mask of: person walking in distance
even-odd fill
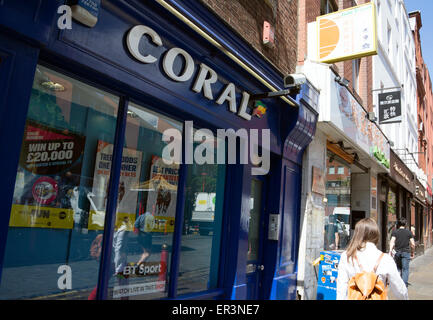
[[[341,255],[338,267],[337,290],[337,300],[344,300],[349,299],[348,295],[349,291],[349,286],[358,274],[365,272],[374,272],[379,280],[386,286],[388,285],[395,298],[401,300],[408,300],[408,294],[407,288],[400,276],[395,262],[390,255],[381,252],[377,247],[380,237],[379,229],[376,222],[370,218],[364,218],[356,223],[353,235],[346,249]]]
[[[392,232],[390,243],[390,253],[394,258],[398,269],[404,282],[408,286],[409,271],[409,267],[410,261],[414,256],[415,246],[414,236],[412,232],[405,228],[407,223],[405,218],[400,218],[397,223],[397,229]]]

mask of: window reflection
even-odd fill
[[[0,299],[36,298],[41,299],[86,299],[94,297],[99,267],[100,245],[104,223],[105,208],[100,211],[102,218],[93,220],[91,213],[96,196],[106,199],[106,189],[95,183],[95,157],[100,139],[111,144],[114,140],[118,98],[114,96],[42,66],[38,64],[32,89],[20,157],[10,218],[5,257],[0,286]],[[112,164],[109,158],[107,165]]]
[[[325,250],[344,250],[348,244],[350,236],[350,198],[351,174],[350,167],[336,159],[336,156],[328,152],[327,158],[326,195],[325,230]]]
[[[214,164],[188,165],[188,171],[186,185],[183,233],[181,240],[181,252],[179,266],[179,272],[177,293],[178,295],[210,289],[217,288],[221,235],[222,213],[222,207],[224,196],[225,174],[226,169],[225,165]],[[216,139],[215,138],[214,159],[216,159],[217,149]]]
[[[166,296],[168,280],[167,274],[171,253],[172,240],[174,228],[179,170],[179,164],[166,164],[162,158],[163,150],[167,143],[162,140],[163,132],[167,129],[175,129],[182,133],[182,124],[132,103],[128,107],[128,114],[125,135],[125,147],[123,148],[121,174],[119,184],[118,202],[113,240],[112,273],[109,296],[113,299],[156,299]],[[112,153],[111,149],[100,152]]]

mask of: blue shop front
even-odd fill
[[[259,101],[251,98],[254,94],[283,90],[283,76],[199,2],[162,0],[145,2],[129,0],[107,1],[79,1],[83,7],[71,11],[74,18],[69,26],[64,0],[22,1],[1,1],[0,6],[0,128],[2,178],[0,186],[0,299],[131,299],[295,299],[299,227],[302,153],[314,136],[317,117],[317,91],[307,82],[289,95]],[[260,150],[255,156],[243,151]]]

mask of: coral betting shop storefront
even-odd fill
[[[73,21],[70,29],[59,29],[57,23],[60,15],[57,11],[64,1],[46,0],[26,2],[8,1],[0,3],[0,140],[2,144],[0,163],[3,173],[0,185],[0,299],[295,299],[302,153],[315,134],[318,94],[308,81],[290,96],[264,100],[256,106],[251,94],[283,90],[283,76],[197,1],[103,1],[100,7],[87,8],[92,20]],[[240,147],[256,138],[262,155],[269,153],[269,168],[256,161],[242,162]],[[220,143],[219,129],[248,133],[239,137],[236,151],[231,155],[228,143]],[[217,137],[211,148],[203,148],[202,138],[190,140],[198,131]],[[179,161],[168,163],[162,159],[168,155],[181,154]],[[235,154],[237,162],[217,161]]]

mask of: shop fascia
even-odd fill
[[[189,53],[182,49],[177,47],[173,47],[164,53],[162,59],[162,64],[165,75],[172,80],[179,82],[185,82],[190,80],[194,73],[196,67],[193,59]],[[143,63],[148,64],[156,63],[159,59],[151,54],[145,55],[139,51],[139,44],[142,37],[147,35],[155,46],[162,46],[163,44],[161,39],[157,32],[147,26],[141,25],[137,25],[130,30],[127,35],[126,41],[128,49],[132,56],[137,60]],[[246,92],[242,92],[242,97],[238,108],[236,98],[236,86],[231,82],[229,82],[214,103],[221,105],[227,101],[229,105],[229,110],[245,120],[251,120],[251,115],[247,111],[247,107],[249,102],[250,94]],[[192,90],[197,93],[202,92],[204,97],[212,101],[214,97],[212,90],[212,84],[216,83],[218,79],[217,73],[202,62],[199,67],[199,71],[194,82]],[[174,61],[179,56],[183,57],[185,64],[183,69],[178,75],[174,71]]]
[[[395,164],[394,162],[393,167],[398,174],[409,184],[411,183],[411,180],[408,175],[404,172],[402,168],[400,168],[396,162]]]

